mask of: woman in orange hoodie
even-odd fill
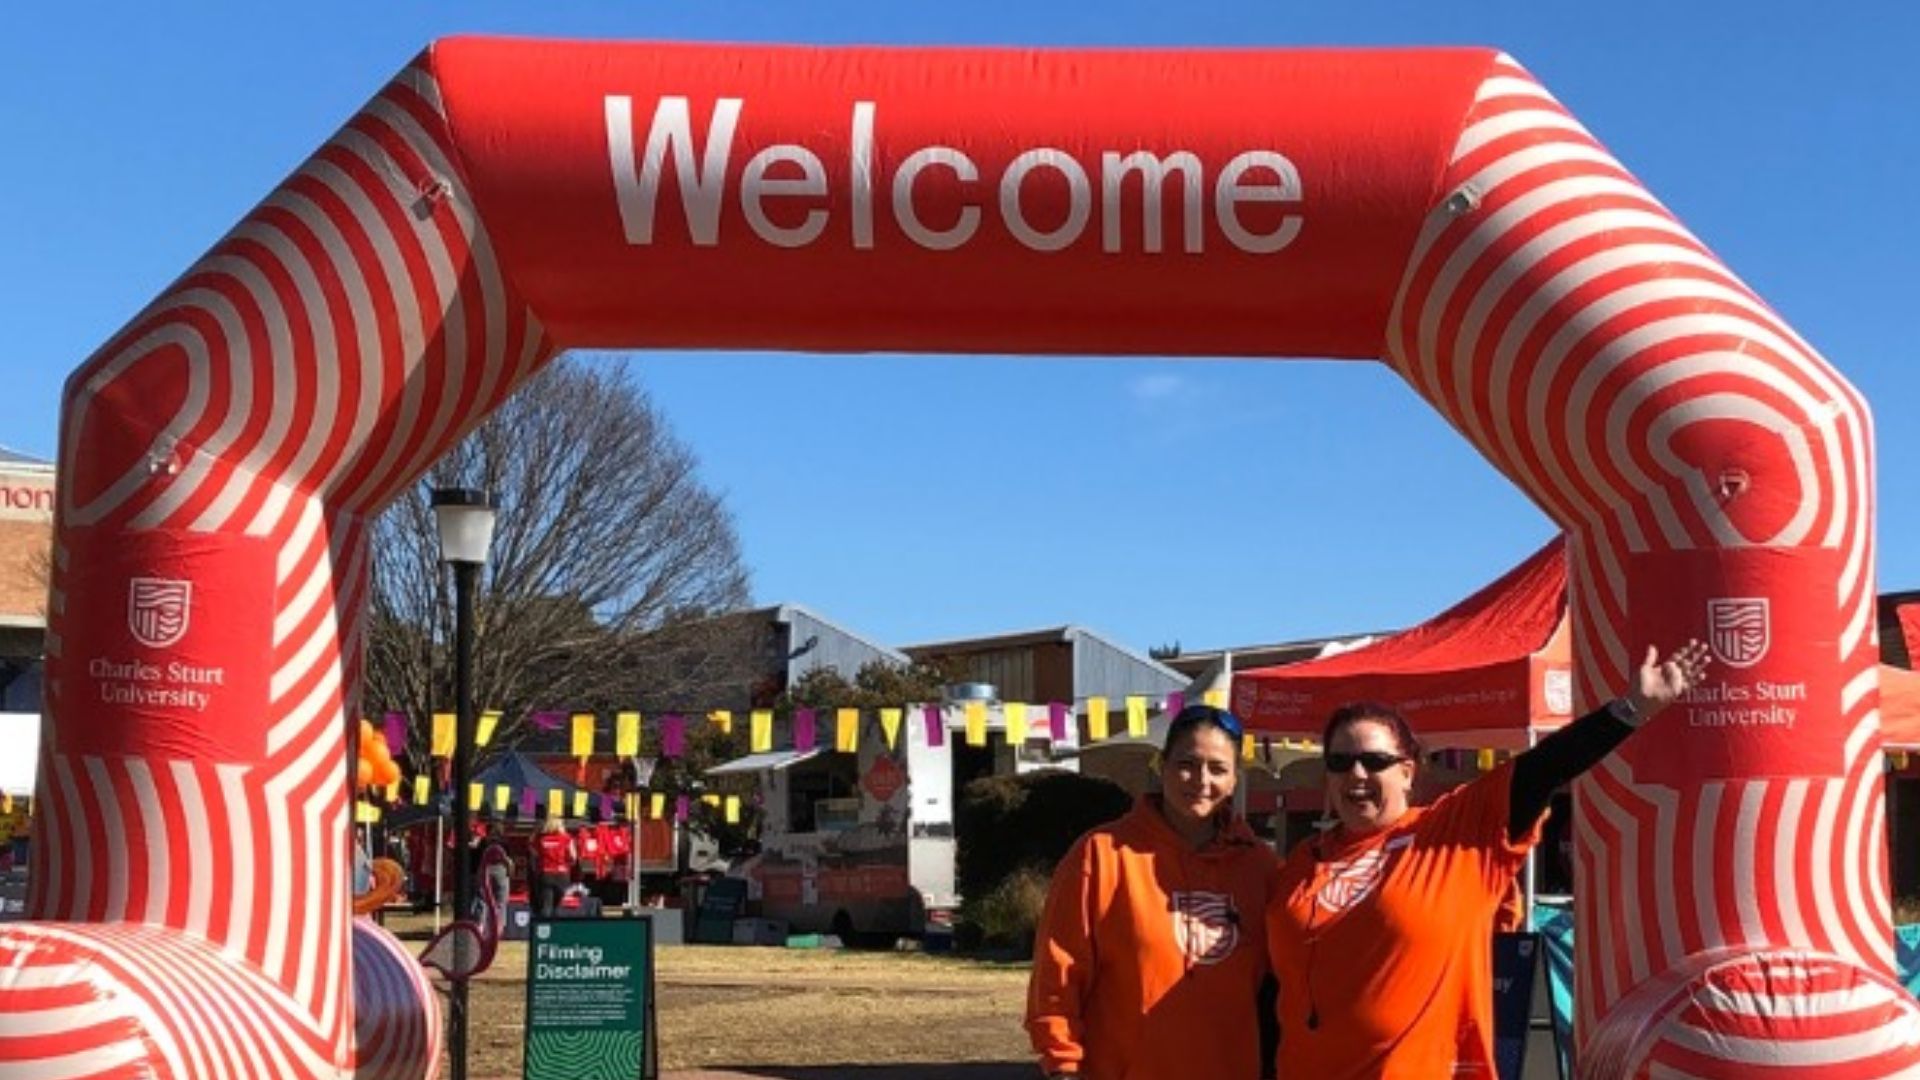
[[[1707,662],[1706,647],[1691,641],[1663,663],[1651,647],[1629,694],[1564,727],[1527,752],[1422,809],[1408,803],[1420,750],[1406,719],[1387,705],[1355,704],[1336,710],[1325,729],[1326,796],[1338,822],[1327,834],[1297,846],[1283,867],[1266,917],[1268,940],[1280,986],[1278,1075],[1284,1080],[1426,1080],[1433,1077],[1493,1079],[1491,937],[1496,908],[1540,833],[1550,794],[1606,757],[1646,720],[1702,681]]]
[[[1258,988],[1269,970],[1262,924],[1278,861],[1231,810],[1243,732],[1234,714],[1204,705],[1184,708],[1168,729],[1160,770],[1160,793],[1143,795],[1129,813],[1079,839],[1056,869],[1036,943],[1025,1022],[1045,1074],[1097,1080],[1187,1080],[1194,1077],[1250,1080],[1260,1075]]]

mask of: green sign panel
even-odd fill
[[[651,922],[643,918],[536,921],[530,934],[523,1067],[523,1080],[649,1080],[656,1075],[653,988],[653,942]]]

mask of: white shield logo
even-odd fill
[[[1555,715],[1572,715],[1572,687],[1571,670],[1562,668],[1548,668],[1544,676],[1544,699],[1548,711]]]
[[[1769,600],[1765,598],[1721,598],[1709,600],[1707,605],[1710,645],[1715,658],[1733,668],[1748,668],[1763,659],[1770,647],[1770,615]]]
[[[1172,895],[1174,938],[1184,954],[1200,965],[1218,964],[1232,954],[1239,941],[1239,917],[1231,895],[1226,893],[1176,891]]]
[[[130,580],[128,602],[128,626],[135,639],[144,645],[157,648],[168,646],[180,640],[188,629],[192,584],[184,580],[137,577]]]

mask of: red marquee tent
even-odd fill
[[[1559,727],[1571,718],[1570,638],[1566,615],[1566,568],[1563,543],[1558,537],[1492,584],[1426,622],[1356,650],[1311,660],[1235,673],[1232,692],[1233,707],[1251,727],[1286,736],[1319,738],[1327,715],[1340,704],[1358,700],[1382,701],[1405,712],[1426,748],[1525,748],[1536,735]],[[1883,729],[1888,746],[1920,748],[1920,674],[1884,665],[1881,669]]]

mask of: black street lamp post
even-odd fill
[[[473,598],[480,568],[486,561],[494,524],[494,508],[485,491],[462,488],[435,489],[430,500],[436,515],[441,561],[453,567],[455,584],[455,644],[456,734],[452,763],[453,831],[455,848],[454,919],[469,917],[472,905],[473,883],[469,841],[469,787],[475,720],[472,686]],[[468,984],[462,977],[451,984],[448,1035],[452,1080],[467,1080]]]

